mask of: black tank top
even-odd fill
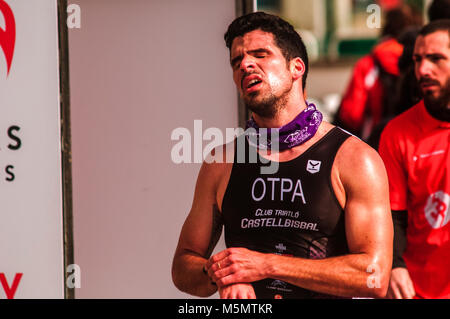
[[[242,247],[256,251],[312,259],[319,259],[347,254],[348,250],[344,224],[344,212],[335,196],[331,183],[331,171],[335,156],[341,145],[350,135],[339,128],[335,127],[298,157],[286,162],[280,162],[277,173],[268,175],[261,174],[260,167],[269,164],[266,159],[265,164],[260,161],[249,163],[250,153],[257,150],[250,146],[245,138],[246,161],[237,161],[237,152],[235,151],[233,167],[222,205],[222,211],[225,230],[226,247]],[[295,286],[279,280],[266,279],[252,283],[257,297],[266,299],[281,298],[333,298],[333,296],[318,293]]]

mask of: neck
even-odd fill
[[[290,122],[301,112],[307,107],[306,101],[304,99],[300,99],[296,104],[291,103],[280,109],[276,113],[273,117],[269,118],[262,117],[257,115],[258,114],[253,113],[253,117],[255,121],[259,127],[270,128],[278,128],[283,126]]]

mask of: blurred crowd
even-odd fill
[[[403,4],[386,12],[385,21],[380,39],[370,53],[358,60],[354,67],[352,76],[343,96],[338,110],[335,115],[334,123],[362,139],[377,150],[380,135],[384,127],[389,120],[406,110],[420,101],[421,97],[414,71],[412,55],[416,38],[420,29],[424,23],[421,12],[408,4]],[[435,0],[430,6],[427,13],[430,21],[450,18],[450,0]]]

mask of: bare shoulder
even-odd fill
[[[360,161],[364,159],[371,160],[369,159],[375,160],[379,158],[378,152],[373,148],[358,138],[354,136],[350,136],[343,144],[337,153],[337,157],[342,157],[346,159],[345,163],[346,162],[351,161]]]
[[[345,188],[347,186],[356,187],[377,187],[377,185],[381,187],[387,186],[387,176],[383,162],[377,151],[358,138],[351,135],[343,144],[336,155],[335,164],[340,179]]]
[[[343,144],[338,151],[335,162],[340,167],[345,165],[350,166],[357,164],[362,164],[362,161],[370,160],[378,161],[382,161],[378,154],[376,150],[358,138],[354,136],[350,136]],[[333,129],[337,127],[327,122],[323,122],[319,129],[319,138],[325,135]]]

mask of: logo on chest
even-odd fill
[[[450,202],[450,196],[446,193],[442,191],[439,191],[430,195],[427,200],[424,210],[425,216],[428,222],[433,229],[438,229],[443,227],[449,222],[450,218],[449,210]]]
[[[306,170],[312,174],[314,174],[320,171],[321,163],[321,161],[312,160],[308,160],[307,165],[307,166]]]

